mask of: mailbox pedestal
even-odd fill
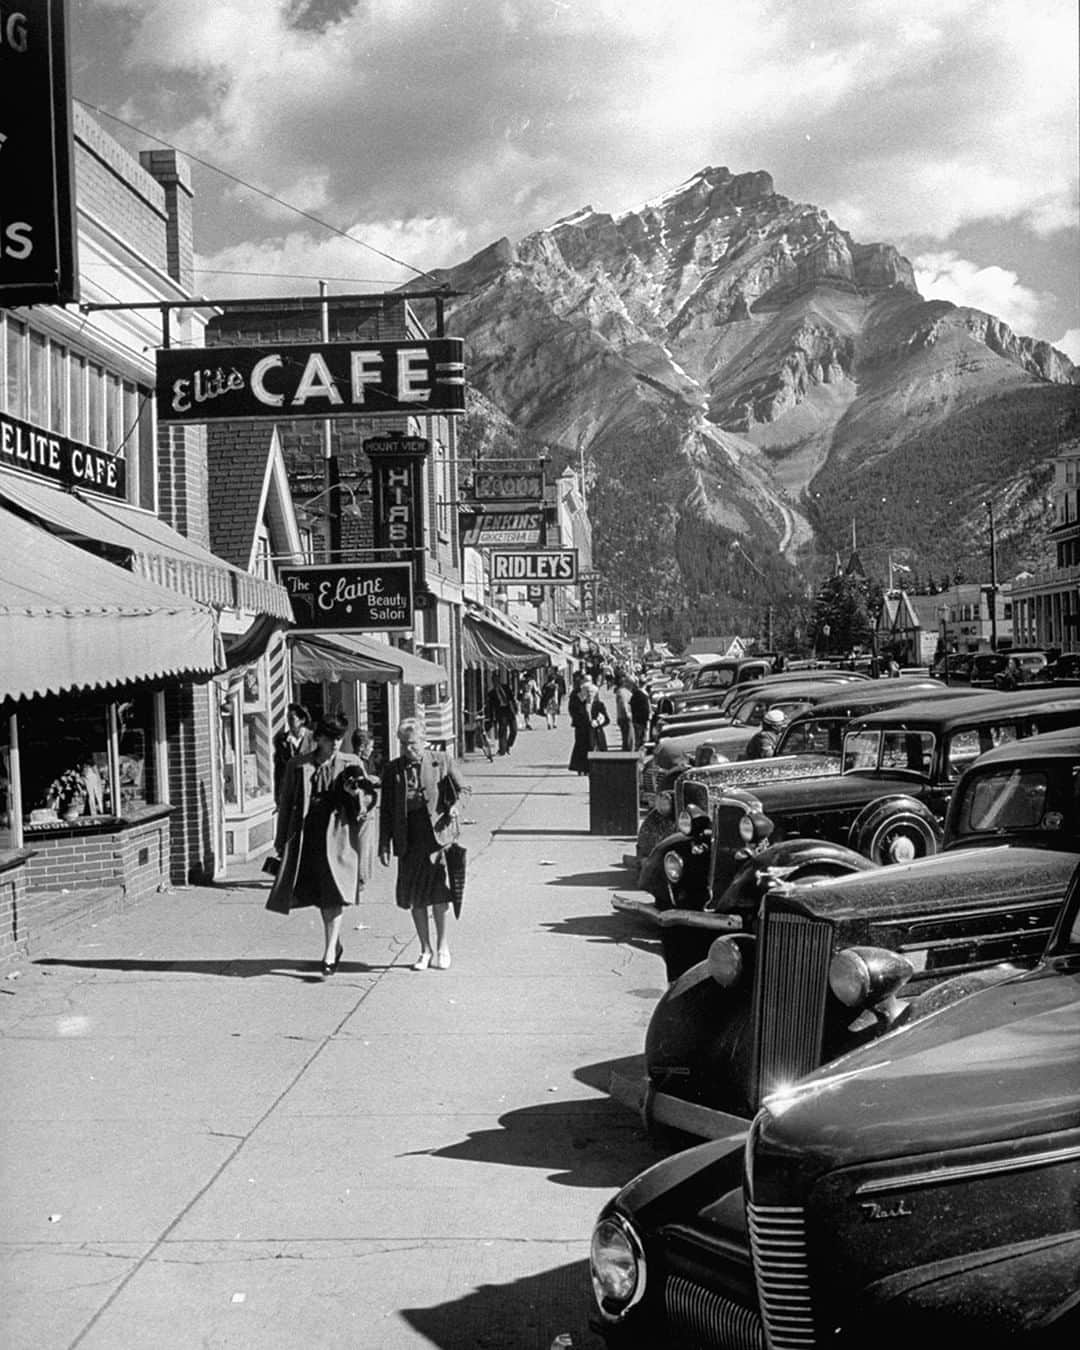
[[[639,825],[640,810],[639,806],[641,759],[639,752],[623,751],[589,752],[589,829],[592,834],[636,837]]]

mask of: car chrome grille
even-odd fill
[[[703,1346],[722,1346],[737,1350],[765,1350],[765,1340],[760,1317],[755,1310],[739,1304],[682,1276],[673,1275],[665,1282],[665,1310],[668,1323],[673,1330]]]
[[[804,1215],[801,1207],[773,1207],[748,1204],[747,1214],[762,1321],[768,1350],[805,1350],[816,1345],[809,1287]]]
[[[829,966],[833,947],[833,927],[829,922],[780,908],[766,896],[758,924],[755,981],[754,1070],[751,1104],[756,1107],[765,1095],[811,1071],[820,1061]]]

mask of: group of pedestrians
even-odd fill
[[[567,708],[575,736],[568,768],[579,775],[588,773],[588,756],[591,751],[605,751],[609,749],[608,727],[611,719],[598,686],[585,671],[574,672]],[[616,721],[623,751],[639,750],[644,746],[651,716],[651,703],[647,693],[633,676],[618,671],[614,672]]]
[[[283,915],[304,907],[319,907],[323,926],[322,977],[333,976],[343,956],[342,919],[345,909],[357,904],[378,863],[387,866],[394,856],[398,861],[395,895],[397,907],[410,911],[420,948],[413,970],[448,969],[451,964],[446,917],[453,898],[446,862],[446,847],[456,838],[459,809],[469,792],[458,765],[428,744],[421,721],[404,719],[397,729],[399,752],[378,775],[371,738],[358,730],[353,737],[354,754],[342,750],[348,723],[340,713],[329,713],[313,725],[305,708],[293,703],[287,711],[286,726],[274,739],[277,816],[272,884],[266,908]]]

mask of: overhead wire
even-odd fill
[[[111,112],[76,95],[75,100],[89,110],[111,119],[137,134],[184,155],[193,162],[293,212],[326,230],[363,247],[398,266],[406,268],[418,276],[434,280],[432,274],[390,254],[361,238],[337,227],[310,212],[175,144],[142,128]]]

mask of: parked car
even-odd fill
[[[1039,679],[1041,673],[1049,663],[1047,651],[1040,649],[1010,649],[1001,651],[976,654],[973,658],[970,679],[972,687],[997,688],[1015,688]]]
[[[591,1241],[592,1325],[610,1347],[744,1347],[906,1350],[913,1346],[1026,1346],[1064,1350],[1080,1341],[1080,873],[1074,873],[1066,904],[1037,968],[969,995],[766,1097],[751,1128],[673,1155],[636,1177],[602,1208]]]
[[[784,778],[819,776],[840,772],[843,734],[853,717],[932,695],[952,696],[939,680],[925,678],[861,682],[820,688],[820,702],[815,688],[815,702],[785,726],[772,759],[721,763],[715,744],[705,737],[694,747],[693,764],[669,767],[662,781],[655,781],[650,809],[639,827],[634,865],[639,870],[659,842],[675,832],[679,813],[692,805],[707,811],[712,798],[728,786],[751,787],[757,783]],[[653,885],[660,888],[663,904],[668,892],[659,867]],[[750,689],[773,689],[771,684]],[[708,759],[709,767],[698,762]]]
[[[707,810],[691,805],[677,819],[679,832],[661,841],[642,867],[639,882],[659,903],[682,909],[726,908],[721,896],[739,875],[733,864],[761,869],[788,865],[790,853],[806,865],[809,841],[824,841],[843,848],[836,860],[855,852],[877,863],[908,861],[937,852],[949,798],[963,768],[985,750],[1007,741],[1080,722],[1080,692],[1035,687],[1017,692],[969,691],[967,696],[934,697],[874,713],[851,724],[845,732],[841,775],[765,783],[752,789],[733,789]]]
[[[900,867],[874,867],[814,883],[773,874],[751,911],[687,915],[686,950],[695,942],[697,959],[675,976],[655,1007],[645,1039],[646,1114],[649,1119],[712,1136],[751,1116],[767,1093],[900,1024],[915,1021],[951,999],[1033,963],[1044,948],[1080,851],[1080,733],[1074,728],[1002,746],[982,757],[963,774],[950,809],[943,852]]]
[[[731,686],[773,674],[775,657],[771,654],[752,657],[724,657],[703,663],[685,679],[683,691],[667,693],[660,699],[658,711],[668,713],[683,708],[717,702]]]
[[[1035,682],[1074,684],[1080,684],[1080,653],[1074,652],[1063,654],[1047,664],[1035,677]]]
[[[945,680],[948,684],[965,685],[970,684],[970,680],[974,655],[970,653],[950,653],[944,658],[939,660],[934,664],[932,673],[936,676]]]

